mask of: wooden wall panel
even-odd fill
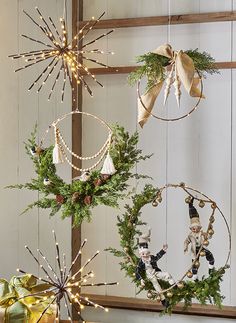
[[[43,65],[39,65],[25,71],[17,73],[13,73],[19,63],[6,57],[21,50],[28,50],[42,47],[24,39],[19,35],[24,33],[36,38],[41,38],[40,30],[36,28],[22,12],[23,8],[36,18],[35,4],[28,0],[7,1],[3,0],[0,5],[1,16],[0,29],[0,34],[2,42],[0,57],[1,74],[0,79],[1,87],[0,94],[1,128],[0,147],[1,155],[0,166],[1,178],[0,182],[1,200],[0,253],[1,260],[0,271],[0,278],[8,278],[16,274],[16,268],[19,267],[33,273],[38,273],[38,267],[27,253],[24,247],[27,243],[34,251],[39,247],[46,252],[50,261],[54,264],[55,260],[54,244],[51,231],[55,228],[62,249],[66,252],[68,261],[70,260],[71,246],[71,228],[70,219],[62,221],[59,214],[50,219],[48,210],[43,211],[35,209],[24,215],[19,216],[26,206],[37,198],[38,194],[26,191],[8,190],[3,189],[7,185],[17,183],[23,183],[35,176],[32,164],[25,152],[23,142],[27,140],[37,121],[38,125],[38,132],[40,139],[48,126],[56,117],[71,110],[70,91],[67,90],[64,105],[60,101],[60,89],[53,97],[49,103],[47,99],[50,87],[46,86],[44,91],[37,95],[34,90],[30,93],[26,90],[43,69]],[[49,1],[41,0],[38,5],[45,15],[51,15],[57,24],[63,13],[63,2],[58,0]],[[71,143],[71,129],[70,120],[61,127],[69,145]],[[69,166],[59,166],[58,171],[66,181],[70,181],[71,176]],[[68,4],[68,18],[70,22],[70,4]],[[49,139],[46,144],[53,143]]]
[[[234,95],[232,101],[232,89],[234,89],[235,77],[232,78],[231,70],[222,70],[219,75],[208,76],[204,83],[204,92],[206,99],[201,104],[198,110],[188,118],[180,122],[167,124],[151,119],[142,131],[138,128],[140,135],[140,147],[146,152],[154,152],[154,158],[137,168],[141,171],[147,173],[155,177],[153,183],[160,186],[168,182],[177,182],[184,181],[191,186],[201,190],[217,201],[232,227],[233,243],[235,239],[234,200],[234,164],[234,128],[235,118],[233,110],[234,102]],[[171,26],[170,31],[167,26],[120,29],[109,36],[108,40],[103,42],[103,47],[115,50],[115,55],[107,59],[111,66],[126,66],[135,64],[134,57],[170,40],[174,48],[194,48],[211,53],[219,61],[228,61],[235,60],[234,31],[235,22],[214,23]],[[185,197],[175,192],[168,192],[168,205],[164,202],[162,208],[155,209],[151,207],[145,208],[143,218],[153,227],[153,234],[151,248],[155,252],[167,239],[169,244],[169,250],[161,265],[163,269],[168,268],[177,278],[182,269],[182,263],[187,264],[190,260],[189,256],[183,256],[182,243],[188,231],[188,210],[186,205],[179,200]],[[137,104],[135,96],[135,89],[129,88],[126,84],[126,75],[105,75],[100,77],[105,85],[105,91],[99,90],[91,101],[86,95],[83,104],[84,110],[106,116],[108,121],[115,120],[124,124],[131,130],[135,130],[137,126],[135,122]],[[85,7],[85,20],[103,10],[108,11],[105,19],[154,15],[166,15],[168,11],[167,1],[150,2],[150,6],[146,6],[143,1],[123,5],[123,2],[101,1],[99,10],[94,8],[93,1],[87,1]],[[106,242],[103,249],[111,245],[118,246],[119,242],[115,225],[117,212],[103,208],[94,210],[94,222],[83,225],[83,234],[93,237],[93,246],[99,241],[99,248],[102,249],[102,241]],[[117,268],[117,260],[107,255],[100,261],[98,269],[99,277],[104,277],[108,280],[117,279],[121,282],[118,288],[107,289],[104,294],[109,295],[130,296],[135,297],[134,288]],[[212,12],[233,10],[232,1],[180,1],[171,1],[171,14]],[[226,230],[220,217],[216,222],[216,234],[210,244],[210,248],[216,256],[216,263],[220,266],[228,248]],[[156,314],[138,314],[112,309],[110,317],[98,314],[97,319],[106,322],[118,322],[122,316],[126,322],[152,321],[158,319]],[[236,298],[233,287],[235,283],[235,251],[233,246],[232,266],[225,276],[221,291],[226,295],[225,304],[235,306]],[[209,318],[175,316],[171,318],[163,318],[158,320],[165,321],[171,320],[210,322],[214,320]],[[94,143],[93,133],[88,132],[83,139],[83,144],[85,148]],[[169,113],[176,113],[177,109],[174,99],[169,100],[168,109]],[[183,95],[181,111],[185,111],[184,105],[194,104]],[[206,223],[208,213],[205,209],[201,214],[202,222]],[[203,262],[200,273],[207,269],[207,265]],[[89,310],[89,318],[94,319],[93,311]],[[182,261],[176,262],[176,253]],[[219,322],[227,321],[221,318]],[[93,34],[100,34],[99,30]],[[114,270],[109,270],[113,266]]]

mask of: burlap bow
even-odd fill
[[[22,297],[42,291],[46,291],[51,287],[47,284],[42,284],[36,285],[37,281],[36,278],[30,275],[25,275],[18,277],[13,277],[9,283],[4,279],[0,279],[0,322],[9,323],[36,323],[40,316],[40,315],[48,305],[48,301],[43,300],[43,296],[50,296],[50,293],[41,294],[38,296],[23,298]],[[45,316],[41,319],[40,323],[50,323],[54,322],[55,318],[55,307],[50,307]],[[37,300],[41,300],[39,304],[33,305]]]
[[[164,56],[170,59],[170,65],[174,65],[175,73],[179,78],[185,89],[191,97],[204,97],[198,87],[199,81],[199,76],[195,76],[196,72],[193,61],[188,55],[181,50],[179,51],[173,51],[172,47],[168,44],[164,44],[166,45],[162,45],[153,51],[151,52],[159,55]],[[154,86],[143,95],[141,97],[142,101],[146,108],[146,110],[138,98],[138,122],[142,128],[150,116],[150,113],[152,110],[156,100],[164,84],[164,80],[160,79]]]

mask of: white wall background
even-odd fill
[[[64,104],[60,103],[59,95],[53,97],[52,101],[48,104],[46,92],[42,92],[39,96],[27,92],[28,85],[33,81],[41,70],[39,66],[17,74],[13,72],[18,62],[13,62],[6,56],[27,49],[34,49],[34,45],[18,36],[23,32],[36,37],[38,32],[21,12],[23,8],[33,13],[36,5],[56,19],[61,16],[63,9],[63,0],[10,0],[0,0],[0,33],[1,39],[0,62],[1,69],[0,82],[0,127],[1,131],[0,146],[1,211],[0,242],[0,276],[8,279],[15,274],[15,268],[22,267],[28,271],[37,272],[38,268],[24,250],[25,243],[35,249],[40,248],[47,251],[49,258],[54,261],[54,253],[51,235],[52,227],[56,230],[66,252],[70,256],[70,220],[62,222],[58,215],[51,219],[48,218],[48,211],[35,210],[23,216],[18,216],[26,205],[37,198],[37,194],[24,191],[9,191],[3,189],[6,185],[25,182],[34,175],[31,162],[25,154],[23,142],[27,139],[36,121],[39,123],[39,137],[55,117],[70,110],[70,93],[68,93]],[[219,75],[209,77],[204,84],[204,92],[207,98],[201,105],[200,109],[189,118],[179,123],[171,124],[159,123],[152,119],[140,133],[140,146],[145,153],[155,152],[153,159],[139,166],[139,170],[152,175],[154,179],[154,184],[161,186],[168,182],[177,182],[184,181],[193,187],[201,189],[218,202],[230,223],[233,239],[231,266],[222,285],[222,290],[226,297],[225,304],[236,305],[235,283],[236,263],[235,236],[236,232],[236,222],[234,217],[236,180],[235,173],[235,123],[234,103],[236,75],[234,71],[225,70]],[[198,48],[209,52],[219,61],[235,60],[235,22],[216,23],[172,26],[169,33],[167,26],[119,29],[103,43],[103,47],[113,49],[117,54],[108,58],[109,65],[134,65],[134,57],[160,45],[168,40],[168,33],[174,49]],[[133,132],[136,128],[136,91],[126,84],[126,74],[116,76],[99,76],[106,89],[93,85],[95,97],[91,100],[85,92],[83,110],[96,114],[112,123],[117,121]],[[152,248],[154,252],[167,240],[169,244],[169,251],[162,264],[162,268],[172,270],[176,263],[173,255],[177,252],[182,256],[182,241],[187,233],[185,228],[188,223],[186,208],[175,195],[169,194],[168,210],[165,203],[162,209],[145,208],[144,217],[153,228]],[[157,0],[141,1],[85,0],[85,19],[105,10],[108,18],[130,17],[168,14],[168,1]],[[119,239],[116,229],[116,211],[105,208],[96,208],[92,223],[83,225],[83,235],[89,239],[86,255],[110,246],[119,247]],[[95,262],[97,280],[117,280],[121,283],[118,287],[96,290],[94,293],[135,297],[135,289],[120,271],[117,258],[104,253]],[[234,1],[228,0],[189,1],[185,0],[179,1],[171,0],[170,14],[232,10],[235,5]],[[152,322],[158,318],[158,314],[117,310],[112,310],[108,316],[88,309],[87,317],[94,321],[111,322]],[[89,154],[99,146],[103,139],[103,133],[99,139],[97,129],[89,121],[84,121],[83,135],[84,139],[83,150],[85,154]],[[221,261],[227,248],[224,230],[219,219],[211,249],[217,252],[217,265]],[[171,320],[184,322],[190,321],[190,317],[175,316],[158,319],[164,322]],[[70,180],[70,172],[68,167],[60,170],[65,179]],[[191,317],[191,321],[213,322],[213,319]],[[63,128],[68,138],[71,136],[69,123]],[[180,213],[183,222],[180,226],[176,219]],[[179,244],[179,250],[174,249],[175,239]],[[182,269],[176,266],[175,276]]]
[[[236,267],[236,252],[235,247],[236,225],[234,214],[236,201],[234,197],[236,181],[235,172],[235,102],[235,72],[231,70],[222,70],[220,75],[208,76],[204,83],[204,93],[206,98],[197,111],[188,118],[180,122],[168,124],[151,119],[142,131],[136,124],[136,89],[127,85],[127,75],[110,75],[97,77],[105,86],[104,90],[94,86],[94,96],[92,100],[85,92],[83,98],[83,110],[98,115],[111,123],[118,122],[132,132],[138,129],[140,134],[139,147],[146,153],[154,152],[154,158],[138,166],[138,170],[153,176],[155,185],[162,186],[166,183],[178,183],[183,181],[189,185],[204,192],[216,201],[224,213],[230,225],[232,234],[232,246],[231,269],[226,273],[222,286],[222,293],[226,296],[225,305],[236,305],[235,281]],[[192,49],[197,48],[201,51],[207,51],[218,61],[230,61],[236,59],[235,44],[235,23],[229,22],[170,26],[164,26],[118,29],[107,39],[101,42],[104,49],[114,50],[116,54],[106,59],[110,66],[120,66],[135,65],[135,57],[169,41],[174,49]],[[160,249],[163,242],[167,241],[169,245],[168,253],[161,263],[161,268],[170,270],[176,279],[191,259],[183,255],[183,241],[186,237],[189,220],[187,206],[183,203],[184,196],[172,191],[168,191],[168,205],[165,200],[161,208],[146,207],[142,217],[150,224],[153,230],[151,247],[154,252]],[[224,11],[235,10],[235,1],[209,1],[188,1],[169,1],[157,0],[141,1],[86,0],[84,4],[84,19],[88,19],[92,16],[98,16],[101,12],[106,11],[106,18],[136,17],[173,14]],[[88,238],[90,249],[85,256],[98,248],[102,250],[109,246],[119,247],[119,237],[117,233],[116,222],[117,211],[101,207],[93,211],[93,222],[83,225],[83,236]],[[103,253],[94,265],[98,282],[119,280],[120,286],[89,291],[92,293],[135,297],[135,288],[119,269],[119,260],[108,254]],[[117,310],[112,310],[109,315],[88,310],[91,320],[106,322],[152,322],[158,318],[158,314]],[[226,231],[222,221],[219,217],[215,225],[216,233],[209,247],[216,256],[216,266],[222,266],[228,248]],[[84,121],[83,136],[83,153],[89,155],[99,147],[98,140],[99,128],[90,127],[90,121]],[[171,320],[185,322],[190,321],[190,317],[174,316],[158,319],[164,322]],[[168,104],[168,113],[175,113],[177,108],[173,97]],[[200,322],[213,322],[217,319],[197,318]],[[202,223],[209,213],[202,211]],[[183,96],[183,101],[187,106],[191,103]],[[202,272],[208,268],[205,263],[201,268]],[[102,133],[99,141],[105,139]],[[95,36],[102,31],[94,31]],[[194,322],[196,318],[192,317],[190,322]],[[137,296],[146,298],[145,294]],[[227,320],[219,319],[221,323]],[[181,111],[185,111],[183,106]]]
[[[38,267],[27,253],[24,247],[27,243],[35,252],[38,247],[47,254],[50,261],[55,264],[55,254],[53,238],[51,233],[52,229],[56,230],[59,242],[66,253],[69,261],[71,252],[71,234],[70,219],[62,221],[59,214],[49,220],[49,212],[35,209],[24,215],[19,215],[27,205],[37,199],[37,193],[25,191],[3,189],[7,185],[26,182],[35,176],[31,161],[25,153],[23,142],[27,140],[36,122],[38,123],[40,138],[50,123],[58,116],[71,110],[70,90],[66,93],[65,102],[61,105],[60,92],[53,96],[52,100],[48,102],[48,92],[44,91],[38,95],[33,91],[29,94],[27,89],[42,70],[44,66],[38,66],[19,73],[13,73],[19,64],[6,56],[22,51],[42,48],[20,37],[20,33],[30,35],[34,38],[41,38],[40,32],[21,11],[24,9],[36,17],[35,5],[39,7],[46,16],[51,15],[55,21],[63,14],[63,1],[55,0],[48,1],[44,0],[37,1],[27,0],[1,0],[0,5],[0,36],[1,40],[0,59],[0,127],[1,131],[0,142],[0,198],[1,202],[0,211],[1,224],[0,229],[0,277],[8,279],[16,274],[16,268],[20,268],[32,273],[38,273]],[[71,169],[67,166],[58,170],[66,180],[70,180]],[[63,130],[70,141],[71,133],[70,119]]]

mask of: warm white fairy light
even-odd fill
[[[72,321],[72,311],[71,306],[75,309],[78,315],[79,319],[85,322],[81,315],[81,311],[86,304],[94,307],[103,309],[107,313],[108,309],[92,301],[87,297],[83,297],[81,294],[81,287],[93,287],[117,285],[117,282],[106,283],[108,282],[94,283],[87,283],[87,281],[95,276],[92,270],[82,276],[84,270],[93,260],[99,253],[97,250],[92,257],[90,257],[72,276],[72,272],[76,263],[82,254],[82,250],[87,241],[87,238],[83,241],[77,254],[67,270],[65,254],[60,255],[60,249],[56,237],[55,231],[53,231],[54,241],[55,239],[56,259],[59,274],[57,274],[55,269],[51,266],[47,259],[41,251],[37,249],[38,254],[43,260],[46,263],[47,267],[50,271],[48,271],[27,245],[25,247],[46,276],[46,279],[41,277],[33,276],[37,279],[51,286],[46,290],[21,297],[20,299],[24,299],[28,297],[38,297],[34,304],[30,305],[39,304],[48,300],[48,304],[41,314],[37,322],[38,323],[47,312],[52,304],[56,304],[57,306],[55,322],[60,322],[60,306],[63,299],[67,312],[69,321]],[[27,273],[21,269],[17,269],[18,272],[25,274]],[[43,295],[49,293],[52,295],[46,296]]]
[[[85,60],[91,62],[103,67],[108,68],[108,65],[86,55],[106,55],[110,54],[112,55],[115,53],[109,51],[105,52],[99,49],[88,49],[86,48],[112,33],[114,30],[108,31],[86,43],[82,43],[88,34],[100,20],[104,16],[105,11],[96,21],[93,16],[90,21],[86,23],[72,39],[69,39],[66,23],[64,18],[60,18],[61,31],[58,30],[51,17],[48,17],[48,21],[46,20],[37,7],[35,7],[40,19],[40,23],[39,23],[25,11],[22,12],[38,27],[47,39],[48,43],[25,35],[21,36],[33,42],[43,45],[46,48],[12,55],[8,56],[14,59],[23,59],[27,64],[15,70],[15,73],[47,60],[51,60],[49,63],[30,86],[28,90],[30,90],[38,85],[37,92],[38,94],[54,72],[55,72],[55,77],[48,98],[49,101],[55,88],[62,75],[61,101],[63,102],[64,98],[66,82],[68,79],[73,92],[74,89],[73,80],[75,80],[77,84],[82,84],[91,96],[93,96],[93,92],[84,78],[85,75],[89,76],[98,84],[102,87],[104,87],[89,70],[85,63]]]

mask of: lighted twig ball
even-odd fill
[[[68,320],[72,323],[72,308],[76,311],[78,319],[84,321],[81,312],[85,305],[90,305],[96,308],[101,308],[108,313],[108,309],[94,302],[81,294],[81,288],[86,287],[112,286],[119,284],[116,282],[111,282],[109,283],[105,282],[93,283],[92,280],[94,276],[94,272],[91,270],[85,273],[87,267],[99,253],[99,251],[95,252],[93,256],[85,261],[78,269],[79,260],[81,260],[82,250],[88,240],[83,241],[78,252],[73,260],[70,264],[66,263],[66,255],[61,252],[55,233],[53,230],[53,234],[55,242],[56,260],[57,268],[53,266],[44,253],[38,248],[36,256],[27,245],[25,247],[33,258],[43,273],[43,277],[34,276],[37,280],[44,283],[45,288],[40,291],[33,293],[28,293],[24,296],[18,299],[28,301],[34,297],[38,298],[35,304],[39,304],[48,301],[48,305],[43,309],[37,322],[40,322],[44,316],[46,316],[51,306],[54,304],[56,305],[56,322],[59,322],[61,317],[61,306],[63,301],[68,315]],[[27,274],[24,270],[18,269],[16,270],[21,273]],[[34,302],[31,306],[35,306]]]
[[[96,57],[114,53],[110,51],[104,51],[96,46],[96,48],[92,47],[101,39],[111,34],[114,30],[108,31],[90,40],[86,41],[87,35],[96,25],[104,15],[105,12],[101,14],[99,18],[95,19],[94,17],[79,30],[76,35],[69,35],[68,28],[65,15],[60,18],[60,28],[57,27],[51,17],[46,18],[36,6],[36,11],[39,19],[34,18],[24,10],[24,13],[36,27],[39,31],[40,37],[33,38],[27,35],[21,35],[26,39],[34,43],[40,44],[42,48],[35,50],[28,51],[8,56],[15,60],[22,59],[27,63],[14,71],[16,72],[30,68],[37,64],[47,63],[38,76],[29,87],[28,92],[37,87],[37,94],[49,83],[51,78],[53,80],[50,91],[49,90],[48,101],[58,85],[61,89],[61,100],[63,103],[66,84],[68,82],[73,92],[76,84],[81,84],[88,92],[93,97],[93,93],[88,83],[84,76],[89,76],[94,81],[102,87],[104,86],[97,80],[95,75],[90,72],[86,62],[91,62],[106,68],[109,67],[96,58]],[[73,99],[75,100],[74,94]]]

